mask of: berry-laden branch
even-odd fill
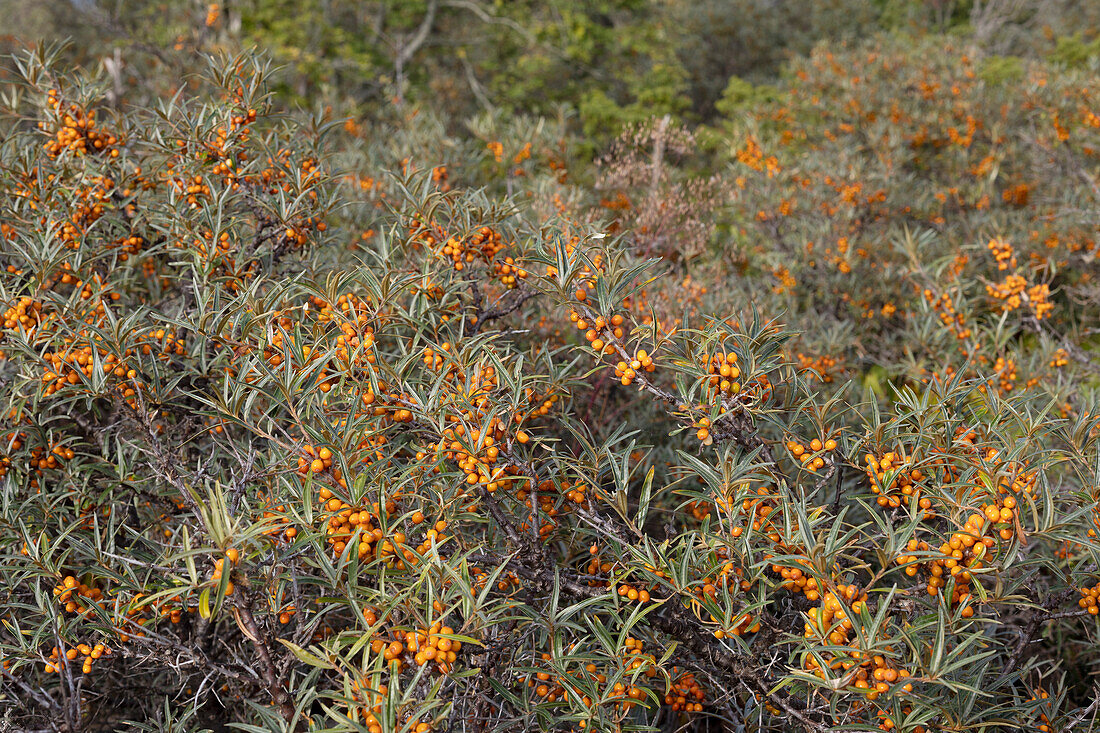
[[[774,691],[775,681],[762,677],[755,659],[734,654],[712,634],[700,628],[695,618],[680,604],[668,601],[658,612],[645,617],[659,630],[691,652],[699,661],[693,665],[703,674],[716,677],[719,689],[731,689],[740,684],[747,684],[755,693],[766,697],[801,723],[808,731],[825,731],[825,726],[815,721],[788,695]],[[518,551],[510,558],[497,557],[483,553],[479,556],[489,564],[499,566],[503,565],[535,584],[538,590],[550,591],[556,585],[578,600],[605,597],[608,591],[587,586],[578,573],[567,568],[558,567],[549,562],[544,549],[533,545],[528,537],[520,536],[506,516],[496,497],[482,490],[482,499],[494,519]],[[616,534],[621,540],[632,535],[616,517],[606,516],[600,521],[617,528]]]

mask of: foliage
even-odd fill
[[[0,134],[0,413],[0,589],[4,602],[0,699],[18,729],[415,731],[442,730],[1068,730],[1095,727],[1100,601],[1100,416],[1096,404],[1100,90],[1087,67],[1025,56],[1009,63],[958,37],[882,35],[859,44],[821,43],[769,84],[725,79],[713,126],[685,127],[690,85],[659,27],[637,27],[644,2],[555,5],[573,32],[555,47],[502,44],[464,57],[428,43],[404,62],[405,83],[370,90],[375,108],[344,117],[324,108],[370,72],[398,75],[393,53],[323,22],[293,26],[263,3],[224,10],[187,6],[157,27],[155,63],[79,71],[44,46],[12,58]],[[480,69],[498,49],[521,82],[510,105],[475,104],[461,123],[426,90],[446,87],[432,69]],[[317,54],[276,72],[256,52],[204,55],[195,48],[235,47],[233,18],[282,57],[305,43]],[[410,41],[431,3],[380,4],[389,37]],[[536,37],[561,27],[520,3],[477,26],[493,39],[514,11]],[[573,64],[605,54],[631,61],[609,85]],[[442,3],[432,32],[453,33],[470,5]],[[347,78],[326,77],[331,53],[347,59]],[[319,108],[312,116],[282,106],[293,94]]]

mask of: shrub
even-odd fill
[[[738,144],[733,236],[744,244],[757,224],[770,243],[685,259],[629,230],[652,214],[623,208],[615,232],[592,220],[599,198],[573,185],[559,130],[482,122],[482,139],[453,147],[453,160],[408,159],[398,138],[363,149],[372,127],[282,116],[268,104],[264,65],[248,56],[212,62],[204,77],[155,106],[113,113],[95,80],[61,72],[41,50],[19,58],[1,150],[4,447],[1,514],[3,690],[18,726],[78,729],[108,720],[131,729],[382,730],[973,730],[1025,726],[1059,731],[1091,715],[1097,600],[1097,417],[1089,388],[1092,260],[1079,184],[1024,165],[1060,155],[1080,181],[1094,180],[1092,125],[1072,87],[1031,76],[1025,117],[984,96],[964,64],[928,67],[878,51],[839,59],[820,52]],[[1067,252],[1043,259],[1045,237],[1000,239],[1043,222]],[[825,330],[844,334],[845,354],[805,353]],[[889,126],[888,79],[913,84]],[[1050,114],[1029,148],[1008,136]],[[410,111],[398,123],[409,133],[433,127]],[[971,245],[970,259],[941,259],[953,243]],[[1050,361],[1050,374],[1022,381],[1017,372]],[[406,148],[447,150],[445,141],[410,140]],[[990,167],[964,177],[977,153]]]

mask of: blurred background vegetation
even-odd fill
[[[667,0],[252,0],[159,2],[152,0],[0,0],[0,50],[8,52],[38,41],[69,39],[71,61],[87,65],[105,64],[124,90],[126,76],[158,69],[170,85],[197,50],[234,52],[257,47],[281,65],[279,94],[289,103],[368,118],[396,100],[427,106],[453,130],[477,113],[568,116],[594,152],[628,123],[668,114],[690,123],[714,124],[781,82],[790,59],[809,53],[816,43],[849,44],[881,33],[908,38],[940,33],[968,38],[991,54],[1008,58],[1050,58],[1079,66],[1100,53],[1100,4],[1086,0]]]

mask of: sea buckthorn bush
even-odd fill
[[[1,396],[0,507],[2,698],[9,720],[22,729],[355,731],[898,730],[1083,730],[1095,716],[1100,542],[1100,429],[1095,397],[1097,149],[1096,78],[1035,63],[1014,78],[984,78],[982,61],[947,43],[904,50],[882,40],[794,63],[790,83],[752,113],[694,133],[666,116],[629,131],[588,171],[566,124],[486,113],[458,136],[424,108],[399,104],[368,119],[289,113],[272,101],[270,71],[256,53],[214,58],[171,93],[143,86],[150,104],[110,105],[106,78],[67,69],[42,48],[14,57],[0,144]]]

